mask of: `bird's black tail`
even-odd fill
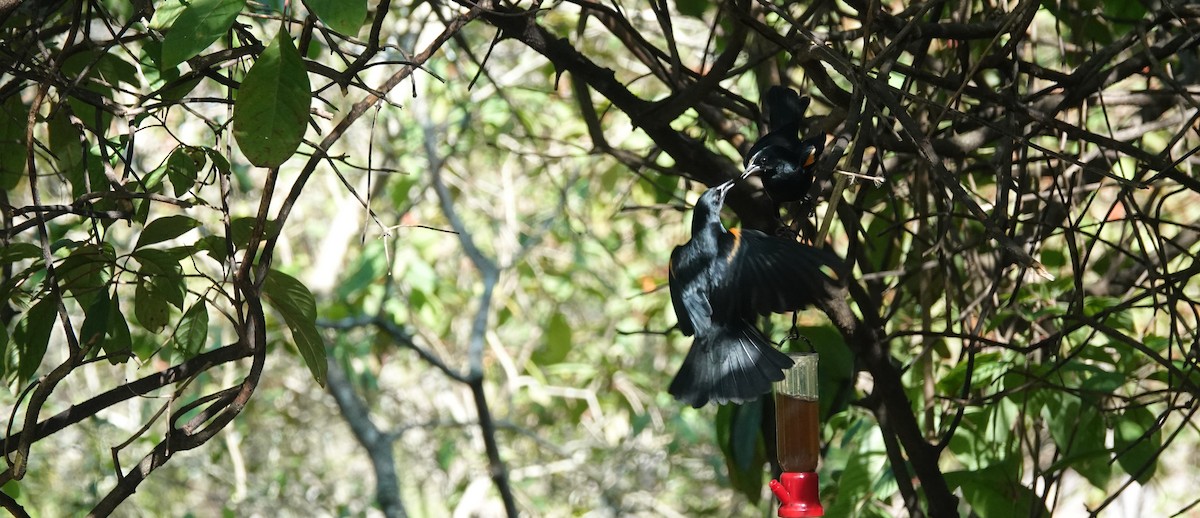
[[[669,392],[679,400],[698,409],[710,401],[719,404],[748,402],[770,391],[772,382],[783,380],[785,370],[794,364],[788,356],[779,351],[749,322],[740,321],[736,323],[698,334],[679,371],[670,385]]]
[[[769,88],[764,97],[762,103],[767,116],[770,130],[774,132],[788,125],[796,125],[798,130],[804,121],[805,113],[810,102],[808,97],[799,95],[796,91],[784,86],[776,85]]]

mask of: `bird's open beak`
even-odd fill
[[[717,186],[712,188],[717,191],[718,195],[718,199],[723,202],[728,192],[733,186],[736,181],[731,179]]]

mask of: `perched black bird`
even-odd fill
[[[804,114],[809,104],[809,99],[801,96],[792,89],[777,85],[769,88],[763,100],[763,109],[767,116],[770,131],[759,139],[751,148],[744,162],[745,176],[757,173],[761,176],[765,191],[777,204],[794,201],[805,201],[814,179],[814,167],[824,147],[825,137],[821,135],[803,140],[798,137],[804,122]]]
[[[733,185],[732,180],[704,192],[695,206],[690,240],[672,251],[669,268],[670,292],[679,327],[685,336],[695,336],[695,340],[668,391],[678,399],[699,408],[711,400],[719,404],[747,402],[771,390],[771,382],[783,380],[783,370],[794,362],[775,348],[754,325],[755,316],[798,310],[814,302],[829,278],[821,270],[822,266],[833,265],[837,258],[829,252],[748,229],[724,229],[719,216],[726,194]]]

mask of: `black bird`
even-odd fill
[[[685,336],[695,336],[695,340],[668,391],[678,399],[699,409],[711,400],[719,404],[748,402],[771,390],[771,382],[783,380],[783,370],[794,364],[788,356],[775,349],[754,325],[756,316],[798,310],[816,301],[829,277],[820,271],[823,266],[833,266],[837,258],[832,253],[749,229],[725,229],[720,219],[720,212],[726,195],[733,184],[732,180],[705,191],[695,206],[690,240],[672,251],[669,267],[670,292],[679,327]]]
[[[745,177],[756,173],[761,176],[765,191],[778,204],[794,201],[807,201],[809,190],[814,180],[814,167],[823,150],[825,137],[821,135],[803,140],[799,136],[804,120],[804,114],[810,100],[789,88],[777,85],[769,88],[763,100],[763,109],[767,117],[770,131],[759,139],[750,149],[744,161]]]

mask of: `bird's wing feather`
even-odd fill
[[[684,283],[681,279],[677,278],[677,273],[682,247],[676,247],[672,252],[670,257],[668,277],[669,285],[669,289],[674,310],[677,317],[678,326],[685,336],[692,336],[694,333],[694,328],[683,300]]]
[[[715,287],[712,299],[714,314],[719,318],[732,318],[758,314],[780,313],[799,310],[815,302],[832,287],[839,269],[840,259],[831,252],[772,236],[753,230],[731,229],[726,256],[728,271],[724,281]]]

